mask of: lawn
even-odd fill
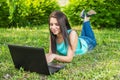
[[[94,29],[97,40],[97,46],[94,50],[83,55],[78,56],[74,57],[73,61],[70,63],[62,63],[67,65],[66,66],[66,67],[58,72],[52,75],[48,76],[44,76],[36,73],[32,73],[24,71],[23,71],[22,67],[20,70],[15,69],[13,63],[8,49],[7,44],[16,44],[29,46],[38,47],[44,47],[46,53],[48,52],[49,44],[49,33],[47,25],[43,25],[43,26],[31,28],[27,27],[28,28],[10,28],[6,29],[2,28],[0,30],[0,80],[42,80],[84,80],[119,80],[120,78],[120,29]],[[74,27],[72,28],[76,29],[78,33],[81,30],[79,25],[78,27]]]

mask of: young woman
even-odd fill
[[[54,61],[52,60],[57,60],[63,62],[71,62],[74,56],[77,55],[85,54],[88,51],[93,49],[96,45],[96,40],[93,32],[90,25],[90,21],[89,20],[91,15],[96,14],[95,11],[92,10],[87,13],[86,14],[84,10],[81,13],[81,17],[85,19],[84,20],[81,34],[82,35],[78,36],[75,30],[72,30],[70,25],[66,16],[63,12],[59,11],[55,11],[50,14],[49,18],[49,22],[50,38],[50,45],[49,52],[50,53],[46,54],[46,58],[48,63]]]

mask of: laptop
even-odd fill
[[[65,67],[65,66],[64,64],[52,63],[47,63],[45,55],[44,50],[43,48],[38,48],[27,46],[22,46],[18,45],[8,44],[8,47],[13,61],[15,68],[20,69],[21,67],[26,71],[35,72],[40,74],[49,75],[54,73]]]

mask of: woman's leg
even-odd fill
[[[91,27],[90,22],[91,21],[86,21],[88,22],[84,22],[83,25],[81,33],[81,36],[85,36],[90,38],[94,40],[95,38],[94,33]]]
[[[81,36],[80,37],[85,39],[88,44],[89,48],[89,50],[93,49],[96,45],[96,41],[93,30],[92,30],[89,19],[91,18],[85,16],[82,29],[81,34]]]

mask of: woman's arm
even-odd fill
[[[50,53],[46,54],[46,58],[48,63],[53,61],[54,59],[59,61],[62,62],[71,62],[73,58],[75,50],[76,50],[76,48],[78,41],[78,36],[76,32],[75,31],[71,31],[70,35],[69,36],[69,40],[70,38],[71,47],[69,44],[68,49],[67,53],[68,51],[67,56],[62,56],[57,54],[51,53],[51,47],[49,48],[49,52]]]
[[[73,58],[75,50],[76,50],[76,48],[78,41],[78,36],[76,32],[77,31],[71,31],[70,35],[69,36],[70,41],[71,45],[71,46],[68,47],[68,51],[67,56],[63,56],[55,54],[53,54],[56,61],[57,60],[63,62],[71,62]]]

